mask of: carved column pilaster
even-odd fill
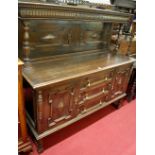
[[[119,24],[119,28],[118,32],[119,30],[116,42],[115,51],[118,52],[120,45],[119,38],[120,40],[120,35],[122,35],[122,32],[123,24]]]
[[[23,36],[23,46],[24,60],[26,64],[29,60],[30,51],[29,40],[29,23],[28,22],[24,22],[24,28],[23,26],[24,31]]]
[[[38,122],[37,120],[37,126],[38,132],[42,132],[43,128],[42,127],[43,123],[42,125],[43,121],[43,100],[42,91],[40,90],[38,91],[37,92],[37,118]]]

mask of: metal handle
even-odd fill
[[[90,87],[91,86],[90,81],[91,80],[88,80],[87,87]]]
[[[105,95],[106,94],[110,91],[104,89],[103,87],[102,91]]]

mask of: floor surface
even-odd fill
[[[44,139],[44,145],[45,151],[40,155],[136,155],[136,100],[134,100],[129,103],[124,102],[122,107],[120,109],[116,109],[111,105],[110,105],[95,113],[57,132]],[[33,142],[33,153],[30,155],[38,155],[35,144]]]

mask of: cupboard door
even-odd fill
[[[130,76],[131,66],[127,66],[129,67],[124,67],[116,69],[115,79],[114,80],[112,94],[111,98],[117,97],[118,96],[126,92],[127,87],[129,78]]]
[[[50,107],[49,111],[50,109],[50,114],[48,119],[49,123],[49,127],[54,126],[52,125],[56,125],[55,124],[68,119],[71,117],[69,109],[70,104],[70,100],[71,96],[70,96],[69,92],[65,91],[67,92],[62,92],[53,94],[49,94],[49,101]]]
[[[75,86],[73,87],[68,85],[64,86],[64,85],[56,88],[58,89],[52,89],[52,91],[48,93],[49,111],[48,123],[48,127],[53,127],[53,126],[61,124],[74,117],[77,115],[77,102],[78,90]]]

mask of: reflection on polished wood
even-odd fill
[[[109,68],[112,68],[121,65],[128,64],[134,61],[132,59],[128,57],[119,55],[105,54],[101,52],[100,53],[84,54],[86,55],[80,54],[82,55],[71,55],[63,56],[59,58],[55,58],[38,62],[31,63],[31,66],[29,67],[24,68],[23,74],[24,76],[29,82],[33,88],[35,88],[48,85],[62,81],[68,80],[79,77],[88,75],[89,74],[99,72]]]

